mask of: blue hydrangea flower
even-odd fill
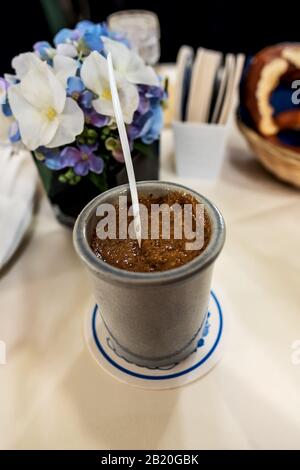
[[[141,132],[140,137],[143,143],[149,144],[158,139],[159,139],[163,125],[163,115],[162,106],[158,105],[151,110],[151,116],[144,127]]]
[[[12,112],[9,104],[7,100],[3,105],[2,103],[2,111],[4,115],[8,117],[11,116],[12,116]]]
[[[95,25],[96,24],[88,20],[83,20],[79,22],[78,22],[75,27],[75,30],[79,31],[79,32],[82,36],[87,30]]]
[[[149,111],[150,107],[150,100],[144,95],[146,94],[139,93],[139,105],[137,109],[138,113],[143,114],[144,114]]]
[[[102,41],[100,37],[104,32],[102,28],[101,24],[95,24],[89,21],[81,21],[76,25],[74,30],[66,28],[63,29],[57,33],[54,39],[54,43],[57,47],[58,44],[82,40],[87,48],[91,50],[95,50],[99,52],[103,51],[103,45]]]
[[[84,145],[79,145],[78,148],[74,147],[66,147],[62,150],[61,155],[66,165],[66,166],[73,167],[74,172],[79,176],[85,176],[91,171],[98,174],[102,173],[104,168],[104,162],[102,158],[94,154],[98,147],[98,144],[92,146]]]
[[[138,87],[139,89],[139,97],[140,99],[138,108],[134,115],[133,122],[127,127],[128,135],[131,140],[135,140],[139,138],[146,144],[149,144],[158,139],[163,125],[163,114],[161,106],[161,102],[164,98],[164,91],[162,87],[150,86],[143,85]]]
[[[33,47],[34,51],[38,53],[39,57],[43,60],[48,60],[49,56],[48,55],[49,49],[51,49],[52,48],[49,42],[45,41],[40,41],[36,43],[35,43]]]
[[[82,81],[79,77],[73,76],[74,77],[69,77],[67,81],[67,95],[77,100],[78,100],[82,92],[84,91],[85,87]]]
[[[77,100],[83,111],[85,116],[85,122],[98,128],[104,127],[110,122],[110,118],[101,114],[97,113],[92,106],[92,100],[96,97],[93,93],[88,90],[86,90],[82,81],[79,77],[69,77],[67,84],[67,94],[73,98]]]
[[[138,88],[139,88],[139,95],[144,97],[144,99],[148,99],[151,105],[154,106],[158,104],[165,99],[165,92],[163,88],[159,86],[140,85]]]
[[[77,23],[74,30],[65,28],[58,32],[54,38],[54,43],[57,47],[57,45],[63,43],[71,43],[75,41],[82,41],[85,47],[91,51],[103,52],[103,43],[100,36],[106,36],[123,43],[129,47],[130,47],[128,40],[121,35],[117,33],[111,32],[105,23],[100,23],[96,24],[90,21],[84,20]]]
[[[110,121],[110,118],[101,114],[97,113],[93,108],[88,109],[87,107],[86,109],[84,109],[85,120],[86,124],[96,126],[94,127],[100,128],[108,125]]]
[[[101,36],[103,36],[103,30],[101,25],[100,24],[96,24],[87,28],[84,32],[81,38],[87,48],[92,51],[96,51],[101,52],[103,49],[103,41],[101,40]]]
[[[109,29],[106,23],[95,24],[89,21],[82,21],[77,24],[75,28],[79,31],[84,42],[87,47],[91,50],[96,50],[100,53],[103,49],[103,44],[101,40],[101,35],[123,43],[128,47],[130,47],[129,41],[125,37],[119,33],[114,32]]]
[[[40,147],[37,152],[43,156],[44,158],[43,162],[49,169],[54,170],[60,170],[65,168],[69,166],[67,161],[61,154],[60,150],[57,148],[50,149],[45,147]]]
[[[58,32],[54,39],[56,51],[48,41],[39,41],[34,46],[34,50],[40,59],[47,61],[48,65],[53,66],[52,56],[56,53],[68,56],[77,59],[78,69],[74,76],[70,76],[67,81],[66,88],[67,96],[77,101],[85,116],[86,129],[92,130],[93,139],[87,139],[83,136],[80,142],[92,142],[96,140],[99,132],[96,128],[101,128],[105,126],[109,126],[112,122],[111,118],[98,113],[94,109],[92,103],[97,96],[86,88],[80,77],[79,69],[86,54],[95,50],[103,54],[104,45],[101,37],[105,36],[130,46],[127,40],[118,33],[110,31],[105,23],[94,24],[90,21],[81,21],[72,29],[65,28]],[[158,86],[136,85],[139,93],[139,104],[131,124],[127,126],[127,130],[131,147],[136,139],[141,139],[146,145],[159,138],[163,121],[162,102],[165,98],[165,93],[162,87]],[[42,147],[38,150],[41,159],[50,170],[59,170],[69,167],[73,168],[76,175],[85,176],[90,172],[101,173],[104,167],[104,161],[100,156],[96,155],[97,145],[79,145],[75,142],[68,147],[51,149]],[[8,129],[8,136],[11,142],[17,142],[20,138],[20,133],[17,121],[12,118],[12,114],[7,95],[7,88],[19,80],[14,76],[5,76],[5,80],[0,78],[0,109],[11,123]],[[103,131],[102,135],[114,158],[119,161],[124,161],[119,139],[108,132]]]
[[[54,44],[57,46],[59,44],[67,42],[77,41],[79,40],[81,36],[80,31],[76,30],[78,29],[73,30],[66,28],[64,28],[58,32],[55,36],[54,39]]]
[[[140,138],[148,122],[152,116],[152,113],[149,109],[146,113],[142,114],[137,111],[135,112],[132,123],[131,124],[127,126],[127,133],[130,141]]]
[[[96,98],[95,97],[94,93],[88,90],[86,90],[82,92],[78,100],[81,107],[88,109],[92,108],[92,100]]]

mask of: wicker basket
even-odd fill
[[[277,177],[282,180],[300,188],[300,154],[291,150],[275,144],[268,141],[252,129],[248,127],[237,118],[237,123],[238,127],[256,156],[263,166]]]

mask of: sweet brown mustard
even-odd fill
[[[95,227],[91,242],[91,247],[94,253],[98,258],[111,265],[124,270],[138,272],[152,272],[169,270],[183,265],[201,254],[205,249],[210,238],[211,231],[211,227],[208,215],[204,211],[204,243],[201,249],[191,250],[187,250],[185,246],[187,242],[192,241],[186,239],[183,232],[183,237],[179,239],[174,238],[174,218],[171,211],[170,224],[170,239],[162,239],[162,219],[160,218],[158,239],[142,239],[141,249],[137,241],[129,238],[125,239],[119,239],[118,229],[119,223],[119,207],[116,203],[116,215],[117,239],[111,239],[108,238],[103,240],[98,238]],[[139,202],[148,208],[148,225],[150,234],[151,220],[151,204],[168,204],[171,208],[174,204],[178,204],[183,207],[186,203],[192,205],[193,228],[196,223],[196,206],[199,202],[194,197],[189,194],[177,191],[174,191],[162,196],[156,196],[152,194],[139,196]],[[132,221],[134,217],[128,217],[128,226]]]

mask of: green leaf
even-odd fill
[[[100,193],[106,191],[108,188],[107,183],[106,176],[104,172],[101,174],[100,175],[92,172],[90,172],[88,176],[89,178],[92,182],[99,190]]]
[[[49,194],[54,178],[54,172],[48,168],[47,168],[45,164],[35,156],[34,159],[44,186],[46,193]]]
[[[144,144],[141,140],[137,140],[135,141],[134,142],[134,150],[135,150],[148,157],[153,158],[157,156],[158,147],[157,146],[157,142],[159,141],[156,141],[151,144]]]

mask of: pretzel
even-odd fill
[[[300,109],[284,111],[274,116],[275,111],[270,102],[271,93],[276,89],[280,82],[285,81],[289,83],[296,79],[300,79],[300,43],[284,43],[273,46],[267,47],[255,55],[249,67],[247,75],[245,79],[243,90],[243,100],[258,131],[265,136],[276,136],[280,130],[287,129],[300,129]]]
[[[284,130],[291,129],[300,130],[300,109],[297,109],[293,110],[288,110],[281,112],[274,116],[274,120],[279,130]]]

